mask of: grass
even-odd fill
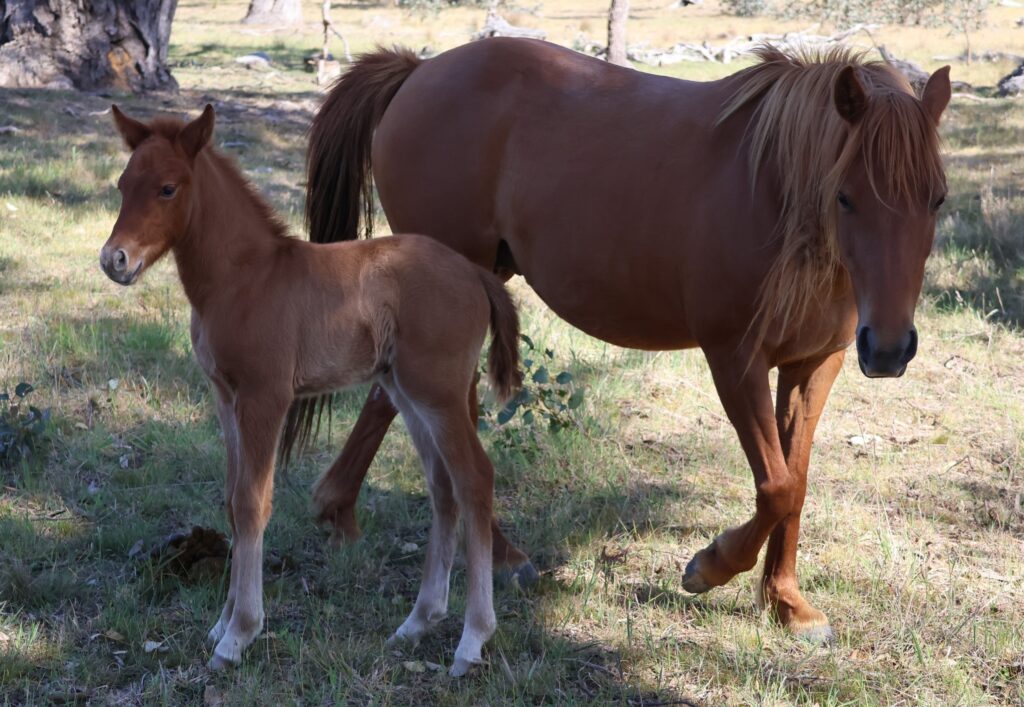
[[[330,436],[278,483],[267,541],[267,627],[234,673],[210,674],[203,638],[225,599],[223,576],[191,581],[160,577],[145,556],[170,533],[197,525],[226,529],[221,506],[224,456],[206,384],[192,359],[187,334],[188,310],[169,262],[159,266],[135,289],[117,288],[100,273],[95,258],[119,208],[114,182],[126,159],[111,126],[105,96],[10,90],[0,94],[5,120],[22,131],[0,136],[0,389],[31,380],[36,402],[54,410],[48,454],[5,474],[0,507],[0,700],[6,703],[173,704],[682,704],[1018,704],[1024,701],[1024,394],[1022,210],[1024,118],[1016,102],[955,99],[945,123],[951,193],[919,310],[920,353],[904,379],[868,382],[851,361],[838,380],[817,437],[799,560],[805,596],[830,616],[839,640],[831,650],[796,641],[756,611],[751,572],[702,597],[687,596],[678,584],[685,561],[717,532],[749,516],[754,496],[749,471],[699,352],[640,353],[604,345],[558,322],[520,281],[513,284],[527,331],[587,392],[577,426],[556,435],[529,428],[483,435],[498,470],[498,505],[503,521],[544,573],[541,585],[529,595],[497,590],[498,632],[488,647],[489,666],[458,682],[427,665],[447,663],[458,639],[465,578],[456,570],[451,617],[416,650],[386,651],[382,642],[406,615],[417,590],[429,516],[419,464],[404,433],[389,434],[358,505],[365,536],[359,543],[332,552],[310,517],[308,486],[332,458],[357,412],[362,390],[341,397]],[[193,111],[209,100],[218,108],[217,142],[231,152],[298,231],[301,214],[304,131],[318,98],[300,58],[317,45],[314,4],[306,4],[307,27],[297,35],[239,28],[244,2],[189,3],[180,6],[171,52],[181,95],[115,98],[135,114]],[[440,48],[464,41],[484,11],[464,8],[415,17],[390,7],[353,5],[334,12],[356,50],[394,41]],[[763,29],[756,21],[717,16],[712,5],[670,13],[659,3],[635,7],[630,34],[653,45]],[[555,0],[513,21],[544,26],[560,41],[602,32],[604,7],[578,0]],[[889,47],[933,66],[930,55],[951,50],[942,30],[881,29]],[[247,72],[231,58],[256,49],[268,50],[277,68],[269,73]],[[672,70],[699,78],[736,68],[681,65]],[[993,85],[999,67],[974,65],[974,82]],[[974,46],[1008,47],[997,25]],[[1004,27],[1013,8],[992,8]]]

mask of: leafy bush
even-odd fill
[[[49,410],[42,411],[24,401],[34,389],[31,384],[21,382],[15,388],[13,397],[6,391],[0,392],[0,467],[11,468],[20,461],[27,459],[40,448],[45,437],[47,424],[50,418]]]
[[[544,427],[555,432],[578,425],[580,420],[578,411],[584,400],[584,389],[577,386],[572,374],[566,370],[556,373],[549,369],[555,358],[554,350],[547,348],[540,350],[529,336],[520,335],[523,346],[522,364],[525,371],[523,387],[515,397],[499,410],[481,410],[480,429],[489,429],[493,427],[511,429],[518,421],[518,427],[535,430]]]
[[[764,14],[768,6],[767,0],[722,0],[722,6],[727,13],[737,16],[744,17],[752,17]]]

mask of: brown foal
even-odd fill
[[[489,323],[493,334],[486,371],[499,397],[506,398],[519,386],[516,311],[500,280],[434,240],[411,234],[373,241],[319,245],[293,239],[231,161],[210,146],[215,114],[209,105],[199,118],[187,125],[168,118],[142,124],[113,108],[114,121],[133,154],[117,185],[122,195],[121,211],[100,256],[102,268],[113,281],[129,286],[167,251],[172,251],[192,312],[191,336],[197,360],[212,382],[227,452],[226,506],[233,535],[233,555],[227,602],[208,639],[215,644],[212,668],[239,663],[242,651],[263,628],[262,538],[271,510],[274,465],[285,419],[296,400],[368,381],[379,383],[402,414],[425,468],[433,514],[423,580],[413,611],[391,638],[415,641],[446,614],[459,511],[463,511],[469,590],[463,632],[450,672],[457,677],[481,660],[481,648],[495,630],[491,577],[493,468],[477,437],[475,427],[475,371]],[[285,437],[295,434],[295,425],[287,426]]]

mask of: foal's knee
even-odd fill
[[[795,509],[797,501],[797,483],[789,473],[774,479],[764,481],[757,486],[757,507],[758,511],[777,521],[789,515]]]

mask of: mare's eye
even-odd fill
[[[936,211],[943,205],[946,199],[946,195],[942,195],[933,205],[933,210]]]
[[[167,184],[161,187],[160,194],[161,198],[170,198],[174,196],[177,189],[176,185],[171,184]]]
[[[837,200],[840,206],[846,211],[852,211],[852,204],[846,195],[841,192],[838,195]]]

